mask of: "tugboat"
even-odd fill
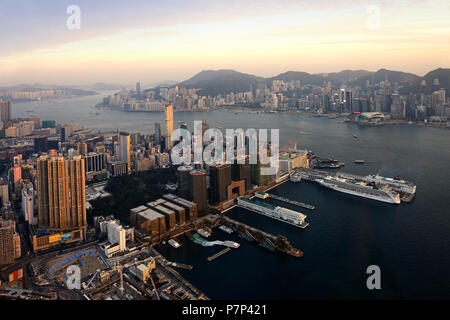
[[[175,248],[179,248],[181,246],[176,240],[172,239],[171,239],[169,240],[168,241],[168,242],[171,246]]]

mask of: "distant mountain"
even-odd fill
[[[190,88],[198,88],[201,95],[208,95],[215,96],[219,94],[227,94],[233,92],[240,92],[249,91],[251,87],[255,88],[258,84],[264,83],[264,78],[258,77],[253,75],[242,73],[232,70],[205,70],[207,71],[202,71],[191,78],[180,83],[179,86]]]
[[[450,96],[450,69],[439,68],[437,69],[432,71],[426,74],[423,78],[426,82],[428,86],[429,86],[433,85],[434,79],[438,79],[439,81],[440,88],[445,88],[446,90],[446,94]]]
[[[91,89],[100,91],[105,90],[119,90],[123,87],[121,85],[115,84],[111,84],[100,82],[98,82],[90,86]]]
[[[347,83],[355,80],[361,77],[373,74],[374,73],[366,70],[343,70],[343,71],[335,73],[328,73],[328,78],[336,79],[342,82],[343,83]]]
[[[327,81],[331,81],[322,75],[313,75],[305,72],[291,71],[287,71],[289,72],[282,73],[274,77],[268,78],[266,80],[267,84],[270,86],[273,80],[292,81],[299,80],[302,86],[303,85],[313,85],[320,86],[327,82]],[[331,79],[332,82],[336,81],[333,79]]]
[[[420,80],[421,78],[415,74],[389,70],[385,69],[381,69],[373,73],[360,77],[353,81],[349,82],[349,85],[354,87],[357,86],[361,87],[365,87],[367,80],[372,84],[377,84],[386,80],[386,74],[388,79],[391,84],[396,82],[405,86],[408,86],[413,84]]]

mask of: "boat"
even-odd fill
[[[222,225],[218,227],[219,229],[229,234],[230,234],[234,231],[232,229],[223,225]]]
[[[395,204],[400,204],[400,194],[385,186],[380,187],[373,182],[373,184],[369,183],[360,182],[356,182],[351,180],[337,177],[328,176],[325,178],[316,180],[319,184],[323,186],[336,191],[345,193],[357,196],[371,199],[383,202]]]
[[[172,239],[171,239],[169,240],[168,241],[168,242],[171,246],[175,248],[179,248],[181,246],[176,240]]]
[[[210,237],[211,233],[210,233],[203,229],[199,229],[198,228],[197,233],[207,238]]]
[[[364,164],[365,162],[365,160],[355,160],[353,161],[357,164]]]
[[[355,139],[359,137],[357,135],[353,135],[353,136]]]
[[[225,246],[233,248],[239,248],[240,246],[240,244],[236,242],[232,241],[227,241],[229,240],[223,242],[224,247]]]
[[[299,174],[295,173],[291,174],[290,175],[290,181],[293,182],[300,182],[301,180],[301,176]]]
[[[248,198],[244,197],[238,197],[237,202],[239,207],[241,207],[257,213],[259,213],[274,219],[296,226],[301,228],[305,228],[310,224],[305,221],[307,216],[300,212],[285,208],[261,202],[257,200],[252,200]]]
[[[393,178],[384,177],[377,175],[369,175],[365,177],[365,180],[369,182],[374,182],[379,184],[386,185],[392,189],[399,192],[402,192],[410,194],[414,194],[416,191],[416,185],[408,181],[403,180],[398,176],[397,176]]]
[[[269,194],[264,192],[258,191],[255,192],[255,197],[259,198],[260,199],[265,199],[269,198]]]

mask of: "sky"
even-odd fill
[[[362,69],[373,71],[383,68],[415,73],[421,75],[439,67],[450,68],[450,0],[374,0],[370,1],[352,0],[329,1],[277,0],[158,0],[70,0],[0,0],[0,85],[4,86],[22,83],[36,83],[70,85],[85,85],[101,82],[120,84],[131,84],[141,80],[144,86],[167,80],[182,81],[203,70],[229,69],[264,77],[272,76],[287,71],[302,71],[312,73],[335,72],[347,69]],[[80,16],[74,16],[75,11],[66,11],[71,4],[79,7]],[[79,21],[79,28],[68,28],[68,19],[72,27]]]

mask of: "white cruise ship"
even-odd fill
[[[317,179],[316,181],[323,186],[341,192],[371,199],[394,204],[400,204],[400,195],[392,190],[386,186],[379,188],[376,186],[368,185],[363,182],[353,182],[350,180],[334,177],[329,176],[322,179]]]
[[[299,212],[285,208],[277,206],[275,206],[255,200],[253,200],[243,197],[239,197],[237,201],[238,201],[238,206],[247,209],[267,216],[280,221],[285,222],[298,227],[305,228],[310,224],[305,221],[307,216]]]
[[[412,194],[416,193],[416,185],[410,182],[403,180],[402,180],[398,177],[392,178],[384,177],[377,175],[369,175],[365,177],[365,180],[369,182],[373,182],[388,186],[392,189],[396,191]]]

